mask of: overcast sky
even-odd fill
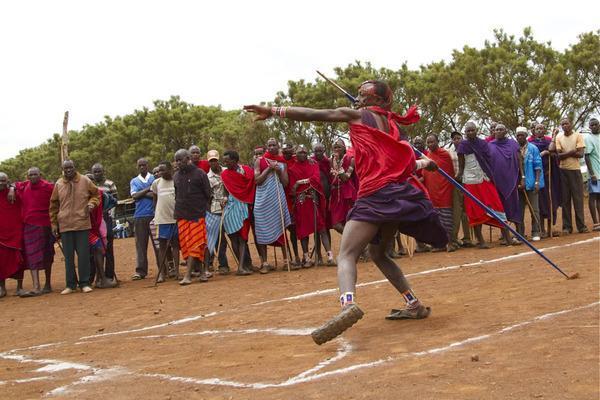
[[[466,44],[479,47],[493,36],[493,28],[502,28],[510,34],[520,35],[524,26],[532,26],[535,39],[552,42],[554,47],[561,50],[576,42],[578,34],[600,28],[598,23],[599,7],[592,2],[579,0],[534,2],[505,0],[488,4],[480,1],[329,1],[325,0],[236,2],[223,1],[91,1],[35,1],[20,0],[0,2],[0,160],[16,155],[20,149],[37,145],[61,130],[64,110],[70,110],[70,129],[101,121],[104,115],[123,115],[175,94],[194,104],[221,105],[226,109],[240,108],[243,104],[271,100],[277,91],[286,89],[287,80],[315,80],[315,68],[330,74],[334,67],[347,65],[355,60],[371,61],[375,67],[398,68],[405,60],[411,68],[450,57],[452,51]]]

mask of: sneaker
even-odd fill
[[[70,294],[75,292],[75,290],[67,287],[68,288],[66,288],[59,294],[64,295]]]
[[[337,337],[363,317],[364,313],[356,304],[347,304],[338,315],[331,319],[322,326],[311,333],[311,337],[318,346]]]
[[[93,291],[93,289],[89,286],[85,286],[81,288],[81,291],[84,293],[88,293]]]
[[[532,241],[537,242],[535,241],[539,241],[541,240],[540,236],[533,236],[532,239]]]
[[[579,232],[577,233],[589,233],[589,229],[587,227],[587,226],[582,229],[577,231]]]

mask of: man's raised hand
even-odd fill
[[[262,106],[258,105],[247,105],[243,107],[244,111],[253,113],[257,114],[253,121],[258,121],[265,120],[270,117],[272,116],[271,108],[269,107]]]

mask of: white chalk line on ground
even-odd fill
[[[47,365],[35,371],[40,372],[53,372],[71,369],[90,372],[75,382],[55,389],[50,395],[60,394],[69,391],[71,387],[113,378],[133,373],[122,367],[104,368],[95,368],[84,364],[67,362],[58,360],[38,359],[27,358],[15,353],[18,351],[43,349],[48,347],[61,345],[67,342],[58,342],[32,346],[0,353],[0,358],[9,359],[19,362],[29,362]],[[351,366],[322,373],[314,373],[337,360],[340,355],[339,350],[337,355],[298,375],[278,384],[268,383],[245,384],[238,382],[221,380],[217,378],[201,379],[171,376],[163,374],[141,374],[141,376],[161,376],[166,379],[190,383],[214,385],[224,385],[234,387],[248,387],[258,389],[270,387],[281,387],[323,378],[332,375],[341,374],[359,369],[374,367],[399,358],[389,357],[366,363],[356,364]],[[543,315],[528,321],[506,327],[500,331],[485,335],[478,336],[437,349],[431,349],[425,352],[409,353],[400,357],[416,356],[441,352],[470,343],[486,339],[494,335],[503,333],[557,315],[597,305],[597,302],[581,307]],[[208,313],[184,318],[160,324],[123,331],[87,336],[80,338],[85,339],[122,334],[140,332],[170,326],[179,325],[209,317],[233,310]],[[533,254],[535,253],[530,251],[496,259],[434,269],[413,273],[406,276],[421,275],[467,267],[478,266]],[[338,289],[325,289],[286,298],[251,304],[253,306],[276,302],[289,301],[331,293]],[[216,333],[224,332],[248,334],[257,333],[267,333],[284,334],[285,329],[271,328],[233,331],[212,331]],[[600,236],[581,241],[540,249],[544,251],[584,244],[600,240]],[[53,379],[52,375],[32,378],[20,379],[12,381],[0,381],[0,385],[11,383],[23,383],[31,381]],[[147,338],[156,337],[171,337],[185,335],[205,335],[207,331],[201,331],[189,334],[173,335],[148,335]],[[287,334],[308,334],[311,328],[289,329]],[[361,283],[357,286],[365,286],[387,282],[385,280]],[[350,346],[347,351],[352,351]]]
[[[162,323],[133,329],[102,333],[80,337],[76,344],[82,344],[93,339],[140,332],[172,326],[176,326],[222,314],[226,312],[232,312],[238,310],[235,308],[230,310],[216,311],[198,315],[183,318]],[[460,269],[462,267],[476,267],[535,254],[532,250],[520,253],[488,260],[482,260],[475,262],[426,270],[405,275],[408,277],[431,274],[439,272],[443,272]],[[288,297],[263,301],[251,304],[249,306],[257,306],[279,302],[300,300],[312,297],[330,294],[338,291],[337,287],[329,289],[322,289]],[[592,238],[570,243],[538,249],[541,252],[586,244],[600,240],[600,236]],[[12,351],[30,350],[52,346],[56,346],[64,344],[64,342],[57,342],[21,348]],[[385,283],[387,279],[372,281],[357,284],[357,287],[363,287]]]
[[[123,367],[95,368],[88,365],[55,360],[37,360],[14,354],[0,353],[0,358],[11,359],[21,362],[46,363],[53,364],[47,368],[43,367],[35,371],[48,371],[65,369],[61,364],[80,371],[91,371],[91,373],[82,377],[75,382],[52,390],[47,394],[51,396],[63,394],[70,392],[74,386],[78,386],[88,383],[103,381],[127,375],[133,375],[141,377],[157,378],[170,381],[196,385],[224,386],[238,388],[260,389],[285,387],[308,382],[363,369],[370,368],[397,361],[404,358],[430,356],[440,354],[489,339],[533,324],[537,322],[548,320],[558,316],[594,307],[600,304],[598,301],[585,305],[540,315],[528,320],[506,326],[494,332],[471,337],[442,346],[420,351],[405,353],[395,357],[390,356],[370,362],[354,364],[349,366],[319,373],[318,371],[340,360],[352,351],[352,346],[342,338],[338,339],[340,343],[336,356],[321,362],[314,367],[284,381],[277,383],[262,382],[248,383],[216,378],[199,378],[176,376],[167,374],[132,372]],[[258,329],[263,333],[272,333],[290,335],[297,333],[302,336],[307,333],[303,330],[273,330]],[[252,330],[244,330],[235,333],[248,333]],[[43,380],[48,377],[39,377]]]
[[[72,392],[74,387],[90,383],[108,380],[123,376],[132,374],[131,370],[119,366],[104,368],[97,368],[85,364],[49,359],[37,359],[19,354],[15,350],[8,352],[0,353],[0,358],[21,363],[34,363],[46,365],[32,372],[57,372],[72,369],[78,372],[86,371],[86,375],[82,376],[77,381],[53,389],[46,394],[49,396],[63,395]],[[192,333],[199,335],[208,335],[239,334],[244,335],[261,333],[285,336],[308,336],[314,328],[295,329],[291,328],[263,328],[259,329],[229,330],[215,330]],[[326,359],[305,371],[288,380],[292,380],[306,377],[344,358],[352,351],[352,347],[345,338],[340,338],[337,352],[335,356]],[[188,383],[192,381],[202,381],[206,384],[228,385],[235,387],[246,387],[246,384],[214,378],[203,380],[182,377],[177,380]],[[0,381],[0,385],[30,382],[34,381],[59,379],[51,375],[8,381]],[[169,379],[172,377],[164,374],[134,373],[138,376]],[[189,335],[184,333],[177,335],[151,335],[139,337],[148,339],[157,338],[169,338]],[[50,346],[32,346],[37,350]]]
[[[177,376],[166,374],[133,372],[123,367],[96,368],[85,364],[56,360],[31,358],[12,352],[0,353],[0,358],[26,363],[47,364],[35,370],[37,372],[55,372],[70,369],[90,372],[72,383],[54,389],[48,392],[49,396],[61,395],[72,391],[74,387],[90,383],[108,380],[128,375],[154,378],[183,383],[197,385],[228,386],[226,387],[259,389],[285,387],[313,381],[362,369],[370,368],[411,357],[419,357],[439,354],[492,338],[538,322],[548,320],[561,315],[594,307],[598,305],[600,300],[586,305],[539,315],[528,320],[506,326],[494,332],[471,337],[442,346],[421,351],[405,353],[395,357],[390,356],[370,362],[354,364],[349,366],[319,373],[322,369],[342,359],[352,351],[352,346],[343,338],[337,339],[339,346],[336,355],[297,375],[279,383],[259,382],[247,383],[217,378],[197,378]],[[301,329],[273,329],[256,329],[256,333],[265,333],[291,336],[295,335],[302,336],[309,334],[309,328]],[[37,380],[51,379],[47,376],[10,381],[14,383],[22,383]],[[244,334],[255,333],[253,329],[232,332]],[[217,335],[226,331],[214,331]],[[149,337],[156,337],[161,335],[149,335]],[[162,335],[167,338],[173,335]],[[1,385],[8,382],[0,382]]]
[[[317,380],[336,375],[343,374],[361,369],[370,368],[407,358],[414,357],[420,357],[440,354],[495,337],[538,322],[547,320],[562,315],[590,308],[597,306],[600,302],[594,302],[589,304],[573,308],[540,315],[528,320],[504,327],[501,329],[490,333],[467,338],[460,341],[450,343],[444,346],[416,352],[405,353],[395,357],[391,356],[370,362],[355,364],[346,367],[320,373],[316,373],[316,371],[325,367],[326,365],[316,367],[279,383],[268,383],[264,382],[250,383],[239,382],[230,380],[224,380],[217,378],[207,378],[203,379],[187,377],[175,376],[167,374],[140,374],[143,376],[164,379],[170,381],[199,385],[207,385],[226,386],[240,388],[260,389],[271,388],[285,387]],[[328,366],[338,356],[329,360]]]
[[[238,309],[234,309],[226,311],[217,311],[199,315],[187,317],[163,323],[134,329],[117,331],[84,336],[77,340],[86,340],[109,336],[128,334],[166,327],[169,326],[179,325],[218,315],[227,312],[231,312]],[[535,254],[532,250],[520,253],[488,260],[482,260],[475,262],[427,270],[405,275],[409,277],[423,275],[454,270],[464,267],[478,267],[483,265],[497,263],[503,261]],[[288,297],[263,301],[251,304],[249,306],[258,306],[280,302],[300,300],[312,297],[335,293],[339,290],[336,287],[329,289],[322,289]],[[588,239],[562,245],[552,246],[538,250],[542,252],[561,248],[581,245],[600,240],[600,236]],[[358,288],[387,282],[387,279],[379,280],[356,284]]]

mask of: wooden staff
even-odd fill
[[[287,243],[287,235],[286,228],[284,220],[283,210],[281,198],[279,191],[280,180],[276,172],[274,172],[275,177],[277,185],[277,195],[281,224],[283,232],[284,238],[284,251],[287,256],[285,262],[288,272],[291,272],[290,261],[291,255],[288,248]],[[283,185],[281,185],[282,189],[283,192]]]
[[[64,162],[64,161],[69,159],[68,152],[69,137],[68,132],[68,127],[69,111],[65,111],[64,115],[63,124],[63,131],[61,139],[61,167]]]

